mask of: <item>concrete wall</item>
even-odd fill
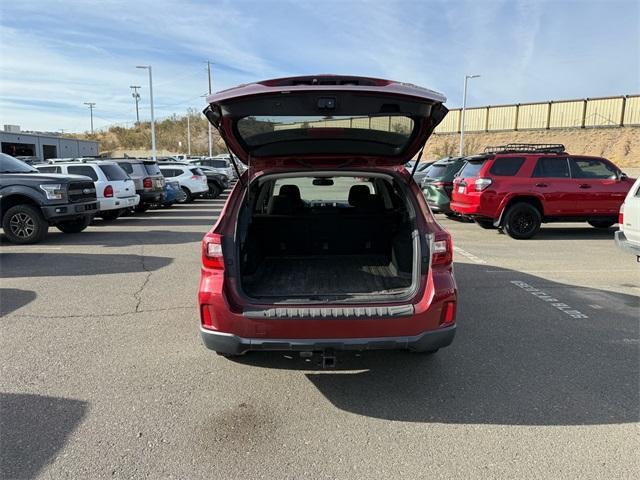
[[[94,141],[79,140],[61,137],[22,133],[11,133],[0,130],[0,143],[3,147],[2,151],[5,151],[5,144],[9,143],[14,144],[19,144],[34,145],[35,150],[34,155],[43,161],[45,157],[44,146],[48,146],[55,147],[55,156],[63,158],[68,157],[97,156],[99,152],[99,143]]]

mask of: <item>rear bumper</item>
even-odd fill
[[[618,231],[614,234],[615,242],[618,247],[635,255],[640,256],[640,244],[630,242],[625,236],[623,231]]]
[[[113,198],[101,199],[99,202],[99,211],[105,211],[126,208],[133,207],[139,204],[140,200],[140,195],[133,195],[135,196],[120,198]]]
[[[413,349],[422,351],[433,350],[447,346],[452,343],[455,335],[456,325],[437,330],[424,332],[414,336],[384,337],[371,338],[289,339],[244,338],[228,333],[213,331],[201,328],[201,336],[206,347],[220,353],[234,355],[242,354],[248,351],[322,351],[327,349],[340,350],[371,350],[394,349]]]
[[[147,192],[143,191],[138,192],[141,199],[139,203],[160,203],[164,200],[164,195],[163,191],[151,191]]]

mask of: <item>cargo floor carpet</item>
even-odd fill
[[[335,295],[373,293],[408,288],[411,284],[411,278],[398,276],[395,268],[384,255],[333,255],[325,256],[268,257],[264,259],[255,273],[243,276],[243,288],[252,297]]]

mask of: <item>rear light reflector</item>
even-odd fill
[[[143,187],[146,188],[152,188],[153,184],[152,179],[149,177],[143,179]]]
[[[441,315],[440,324],[441,327],[447,326],[451,325],[455,323],[456,307],[456,303],[452,301],[444,303]]]
[[[103,196],[107,198],[115,196],[114,195],[113,187],[111,185],[107,185],[104,189]]]
[[[215,234],[207,234],[204,238],[202,244],[202,262],[205,267],[222,270],[224,269],[224,260],[221,243],[222,239],[222,236]]]
[[[213,316],[211,312],[210,306],[205,304],[206,305],[201,305],[201,323],[204,328],[211,329],[215,329],[214,327]]]
[[[623,226],[624,220],[624,204],[622,204],[619,211],[618,220],[618,224],[621,226]]]
[[[482,191],[488,187],[492,184],[492,180],[489,178],[478,178],[475,182],[475,190],[478,191]]]
[[[452,243],[450,234],[445,231],[440,231],[435,234],[434,240],[432,243],[432,265],[450,265],[453,259],[452,250]]]

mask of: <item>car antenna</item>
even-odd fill
[[[414,175],[416,171],[418,165],[421,159],[424,149],[426,145],[426,140],[420,151],[416,161],[414,165],[413,166],[410,177],[413,178]]]

